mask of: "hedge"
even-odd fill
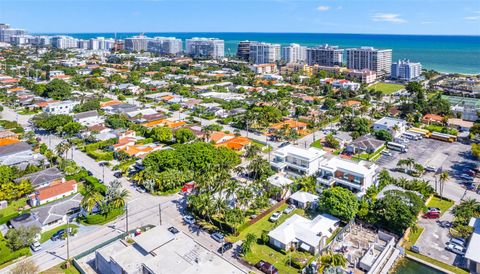
[[[107,191],[107,187],[103,184],[100,183],[98,179],[92,176],[86,176],[84,177],[85,183],[91,185],[103,195],[105,195],[106,191]]]
[[[107,223],[115,219],[124,213],[124,209],[112,209],[107,215],[95,214],[87,215],[85,218],[85,222],[90,225],[99,224],[99,225]]]

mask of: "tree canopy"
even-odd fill
[[[322,194],[319,200],[319,210],[337,217],[344,221],[349,221],[354,218],[357,213],[358,209],[358,200],[356,196],[349,190],[341,187],[333,187],[325,190]]]

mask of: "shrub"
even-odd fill
[[[119,216],[123,214],[124,210],[122,209],[112,209],[109,213],[105,215],[97,214],[92,214],[88,215],[84,218],[86,223],[91,225],[98,224],[104,224],[109,222],[113,220]]]

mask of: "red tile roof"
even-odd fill
[[[71,180],[63,182],[61,181],[63,180],[59,180],[51,183],[49,186],[38,189],[36,194],[35,194],[40,201],[59,196],[63,194],[65,194],[72,191],[76,188],[77,184],[76,180]]]

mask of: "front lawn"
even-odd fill
[[[323,149],[323,145],[321,144],[321,140],[319,140],[321,139],[317,140],[310,145],[311,147],[320,148],[318,149]]]
[[[383,94],[388,95],[403,89],[406,87],[404,85],[388,83],[377,83],[367,89],[374,89],[382,92]]]
[[[47,241],[58,231],[62,229],[66,229],[67,228],[67,224],[65,224],[45,232],[41,234],[40,243],[43,243]],[[74,229],[78,229],[78,226],[74,224],[69,224],[68,226]]]
[[[23,256],[27,256],[31,255],[30,250],[30,248],[28,247],[23,248],[16,251],[11,250],[7,245],[7,241],[0,232],[0,270],[3,266],[2,265],[8,262]]]
[[[416,242],[422,233],[423,233],[424,229],[425,228],[421,227],[417,226],[419,227],[413,233],[412,229],[408,237],[408,239],[404,242],[403,246],[408,250],[410,249],[410,247],[414,246]]]
[[[427,207],[435,207],[440,209],[442,215],[450,208],[454,205],[454,202],[450,200],[436,196],[433,196],[431,200],[428,202]]]

